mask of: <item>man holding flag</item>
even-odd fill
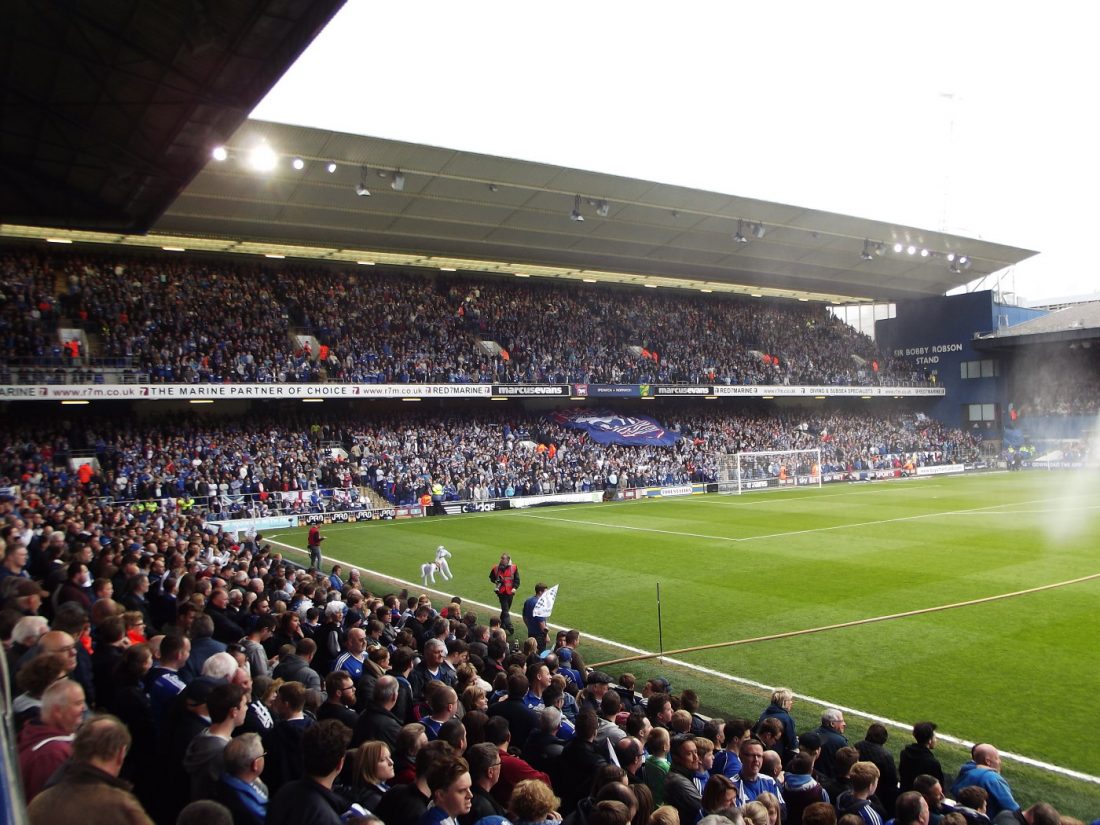
[[[548,638],[547,620],[552,612],[558,589],[557,584],[549,589],[544,583],[540,582],[535,585],[534,594],[524,602],[523,611],[523,619],[527,629],[528,637],[534,637],[538,642],[539,653],[547,648]]]

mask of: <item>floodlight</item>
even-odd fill
[[[734,241],[739,244],[743,244],[748,243],[748,239],[744,234],[744,227],[743,220],[739,219],[737,230],[733,237]]]
[[[277,164],[278,158],[275,152],[265,141],[256,146],[249,152],[248,159],[248,163],[255,171],[264,172],[268,172],[273,170]]]
[[[569,217],[575,222],[583,222],[584,218],[580,211],[581,199],[579,195],[575,195],[574,206]]]

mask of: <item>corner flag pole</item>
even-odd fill
[[[659,580],[656,584],[657,608],[659,643],[658,647],[659,651],[659,656],[663,656],[663,629],[661,612],[660,585]]]

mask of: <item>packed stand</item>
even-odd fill
[[[196,516],[179,514],[148,524],[74,494],[1,502],[0,633],[14,686],[20,770],[30,823],[180,823],[457,825],[565,822],[582,825],[834,825],[848,814],[853,825],[990,825],[1066,825],[1048,804],[1021,808],[1003,777],[996,748],[979,744],[950,787],[935,754],[935,724],[919,722],[897,763],[885,746],[887,729],[872,723],[862,741],[851,743],[842,711],[826,709],[816,730],[795,731],[790,690],[777,689],[759,716],[706,719],[698,715],[698,695],[655,677],[642,685],[585,666],[581,633],[571,629],[552,638],[534,609],[545,585],[522,587],[519,570],[507,555],[488,572],[501,600],[502,612],[485,623],[456,600],[437,610],[426,597],[365,591],[355,571],[304,569],[286,562],[256,535],[235,536],[212,529]],[[509,609],[516,592],[530,593],[515,624]]]
[[[876,350],[872,341],[829,314],[824,307],[714,296],[658,295],[487,278],[265,266],[188,257],[126,258],[86,254],[66,255],[13,251],[2,257],[0,320],[10,331],[0,357],[49,354],[53,311],[41,306],[60,303],[62,313],[98,340],[102,356],[147,373],[152,381],[170,383],[242,382],[467,383],[506,382],[788,384],[859,385],[920,383],[923,379]],[[316,337],[319,351],[299,345],[292,333]],[[66,284],[60,295],[52,293],[54,280]],[[494,341],[500,349],[490,352],[478,345]]]
[[[1020,357],[1013,366],[1010,397],[1017,417],[1025,420],[1029,417],[1094,415],[1100,411],[1100,347],[1084,342],[1072,348],[1066,346],[1037,348]]]
[[[56,295],[56,278],[51,259],[45,255],[28,251],[0,256],[0,357],[7,362],[36,361],[62,363],[62,350],[58,335],[58,301]]]
[[[144,514],[200,511],[219,518],[358,508],[361,488],[369,488],[394,504],[414,504],[432,485],[441,485],[443,500],[466,500],[716,481],[722,453],[821,448],[823,472],[851,472],[945,463],[968,456],[976,449],[975,436],[914,413],[724,412],[712,406],[684,406],[660,414],[662,425],[681,435],[673,446],[600,445],[581,431],[567,429],[548,416],[494,412],[335,415],[259,417],[218,420],[205,415],[144,420],[98,417],[51,432],[44,427],[13,427],[0,450],[0,484],[15,484],[36,495],[64,495],[80,492],[105,501],[150,503]],[[72,472],[67,459],[80,454],[96,460],[86,468]]]

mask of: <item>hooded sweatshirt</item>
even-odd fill
[[[44,723],[27,723],[20,732],[18,743],[18,757],[23,780],[25,799],[28,803],[40,792],[57,769],[68,760],[72,752],[73,733]]]
[[[801,825],[803,812],[811,804],[819,802],[831,802],[829,795],[821,785],[809,774],[795,774],[787,773],[782,788],[783,796],[787,804],[787,825]]]

